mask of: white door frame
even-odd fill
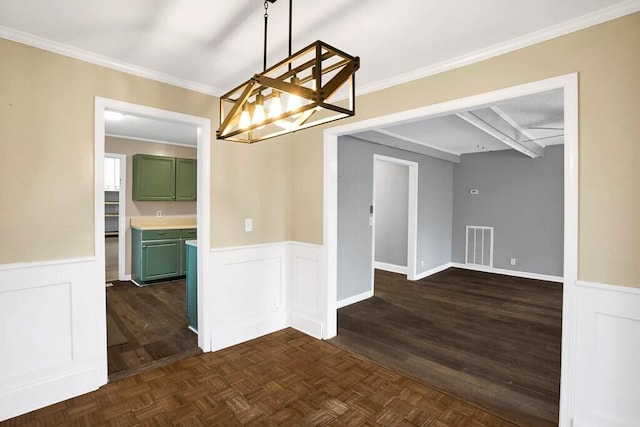
[[[131,278],[126,276],[125,245],[126,241],[125,237],[126,229],[126,168],[127,166],[125,154],[109,153],[105,153],[103,157],[116,158],[120,160],[120,188],[119,192],[118,217],[118,280],[128,280]]]
[[[210,271],[207,261],[209,254],[210,238],[210,157],[211,123],[209,119],[106,98],[95,97],[95,132],[94,136],[95,176],[95,253],[104,278],[105,263],[104,230],[104,158],[105,135],[104,113],[105,109],[110,109],[157,119],[186,123],[198,126],[197,139],[197,215],[198,237],[197,255],[198,285],[198,346],[206,352],[211,350],[211,325],[210,312],[211,290]],[[96,307],[96,312],[106,316],[105,306]],[[106,359],[106,346],[104,350]]]
[[[416,280],[417,276],[416,271],[417,259],[417,216],[418,184],[418,163],[416,162],[401,159],[378,154],[374,154],[373,159],[373,194],[372,198],[373,204],[372,241],[372,252],[371,265],[372,267],[371,288],[372,295],[374,291],[375,271],[376,262],[375,257],[376,214],[377,213],[376,196],[376,171],[378,162],[388,162],[404,166],[408,168],[409,178],[407,192],[408,190],[408,200],[407,247],[406,274],[408,280]]]
[[[324,146],[323,181],[324,195],[323,212],[324,264],[323,273],[324,330],[323,339],[335,337],[337,332],[337,144],[339,136],[392,124],[397,124],[419,118],[443,116],[471,108],[490,104],[504,100],[555,89],[562,89],[564,93],[565,142],[564,147],[564,264],[560,408],[559,426],[570,426],[574,411],[575,393],[576,303],[576,290],[578,267],[578,223],[579,215],[578,196],[579,192],[578,155],[579,132],[578,123],[578,73],[573,73],[543,80],[431,105],[352,123],[324,130]]]

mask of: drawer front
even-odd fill
[[[184,229],[182,230],[181,231],[181,236],[183,240],[197,239],[197,229]]]
[[[180,230],[167,229],[169,230],[146,230],[142,231],[142,241],[154,240],[175,239],[180,239]]]

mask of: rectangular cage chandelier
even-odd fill
[[[317,41],[291,55],[291,15],[289,22],[289,57],[266,69],[266,50],[267,16],[265,12],[265,35],[264,61],[265,69],[262,73],[256,74],[246,82],[220,97],[220,126],[216,133],[217,139],[248,143],[252,143],[351,116],[355,115],[355,72],[359,69],[360,63],[359,58],[347,54],[321,41]],[[268,5],[265,0],[265,11]],[[290,0],[290,14],[292,1]]]

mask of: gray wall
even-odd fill
[[[374,170],[375,194],[375,261],[400,266],[407,267],[408,227],[409,166],[378,159],[376,159]]]
[[[563,207],[564,203],[563,164],[563,145],[545,147],[544,158],[531,159],[512,150],[462,155],[460,164],[454,165],[453,192],[453,203],[452,262],[465,263],[465,239],[466,225],[494,226],[494,268],[506,269],[558,276],[563,276]],[[479,195],[468,194],[471,188],[479,189]],[[510,258],[516,258],[516,266],[510,265]]]
[[[347,137],[340,137],[338,143],[338,224],[337,301],[369,291],[371,287],[372,261],[371,257],[372,239],[369,223],[369,207],[372,203],[373,193],[373,155],[377,154],[418,162],[418,218],[417,273],[422,272],[449,262],[451,258],[452,216],[453,163],[438,159],[408,152]]]

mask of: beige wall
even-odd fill
[[[125,220],[126,228],[124,236],[119,236],[125,238],[125,274],[131,274],[131,234],[130,221],[131,217],[146,216],[155,216],[157,210],[161,210],[163,216],[184,215],[196,216],[196,202],[182,201],[134,201],[132,193],[133,185],[133,154],[146,154],[172,157],[189,158],[194,159],[198,157],[196,148],[166,144],[111,137],[105,137],[105,152],[115,154],[126,154],[126,193]]]
[[[0,235],[5,243],[0,250],[0,264],[91,256],[93,252],[93,121],[94,95],[210,118],[214,131],[218,124],[216,98],[89,64],[5,40],[0,40]],[[482,62],[367,95],[358,97],[356,121],[564,74],[579,71],[580,109],[580,167],[579,278],[585,280],[640,287],[640,199],[635,185],[640,181],[640,147],[638,143],[640,107],[640,48],[640,13],[635,14]],[[229,246],[287,240],[322,243],[322,127],[249,146],[212,140],[211,173],[212,246]],[[255,232],[243,233],[244,217],[254,217]]]
[[[215,140],[218,105],[217,98],[101,67],[6,40],[0,39],[0,184],[0,235],[4,244],[0,246],[0,264],[51,260],[91,256],[94,252],[94,98],[98,96],[209,118],[212,124],[211,189],[212,213],[212,247],[287,240],[290,236],[290,143],[288,137],[268,142],[253,149],[237,144]],[[243,220],[245,216],[253,217],[257,226],[253,233],[243,233]]]
[[[357,121],[574,72],[579,72],[580,118],[579,249],[579,279],[628,286],[640,286],[640,193],[637,188],[640,179],[640,12],[625,17],[485,61],[381,91],[361,96],[357,100],[357,116],[349,121]],[[313,243],[322,243],[322,129],[316,128],[293,135],[292,239]],[[347,123],[344,119],[339,125]]]

